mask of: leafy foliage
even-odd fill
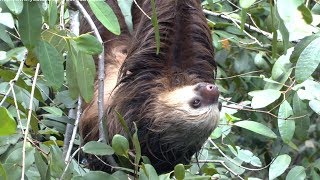
[[[100,142],[92,142],[82,145],[77,134],[74,142],[73,155],[65,157],[62,147],[67,124],[74,124],[76,118],[67,115],[69,110],[75,108],[79,94],[87,103],[93,98],[93,85],[96,74],[93,56],[102,52],[103,47],[95,37],[89,34],[83,34],[76,36],[66,28],[70,25],[69,8],[66,4],[50,0],[33,2],[21,1],[0,1],[0,179],[19,179],[23,177],[30,179],[125,179],[129,176],[135,176],[140,179],[182,179],[236,178],[245,179],[320,179],[320,143],[320,89],[319,44],[320,4],[315,1],[291,0],[267,1],[244,0],[236,1],[204,0],[202,5],[212,32],[213,44],[215,48],[215,59],[218,65],[218,73],[216,82],[221,92],[221,101],[223,105],[220,123],[194,161],[191,165],[178,164],[170,173],[159,175],[141,153],[137,131],[129,139],[117,134],[111,142],[111,146]],[[122,163],[113,174],[97,171],[89,171],[85,165],[85,158],[78,159],[76,155],[80,150],[93,156],[112,155],[118,158]],[[107,29],[116,34],[120,34],[119,24],[111,8],[103,1],[89,1],[89,5],[97,17]],[[132,1],[119,1],[121,11],[126,14],[126,23],[132,28],[130,9]],[[152,13],[152,23],[157,32],[157,15]],[[34,76],[38,76],[34,92],[31,92]],[[41,74],[35,74],[36,63],[40,63]],[[30,129],[26,129],[30,112]],[[26,140],[23,136],[28,131],[30,132]],[[28,106],[33,93],[32,106]],[[119,114],[120,122],[124,121]],[[160,38],[156,35],[158,44]]]

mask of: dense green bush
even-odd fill
[[[320,117],[320,82],[320,35],[319,31],[320,17],[320,4],[316,1],[289,0],[269,1],[242,0],[238,1],[228,0],[208,0],[201,2],[212,33],[218,72],[216,83],[221,91],[221,101],[223,105],[220,123],[191,165],[177,165],[173,172],[159,176],[154,169],[140,153],[138,140],[135,133],[130,140],[134,144],[136,168],[114,167],[116,171],[112,174],[90,171],[84,167],[85,162],[79,160],[77,153],[81,151],[96,155],[116,155],[129,158],[129,143],[126,138],[117,135],[111,145],[98,142],[92,142],[80,147],[80,137],[75,133],[70,144],[66,143],[63,149],[66,126],[77,122],[79,113],[73,116],[69,109],[77,109],[77,98],[79,94],[87,103],[92,98],[94,81],[96,74],[93,56],[102,52],[102,46],[94,36],[89,34],[76,35],[68,29],[74,13],[65,1],[45,1],[29,2],[28,1],[0,1],[0,179],[20,179],[22,174],[29,179],[100,179],[104,178],[127,179],[127,173],[140,179],[167,179],[171,178],[182,179],[238,178],[243,179],[320,179]],[[100,1],[90,1],[90,6],[94,12],[99,9],[106,14],[96,14],[100,20],[106,21],[105,25],[112,33],[120,34],[119,26],[108,5]],[[126,22],[130,27],[130,1],[117,0],[126,16]],[[67,152],[68,145],[73,145],[72,153]],[[138,165],[140,158],[144,161]]]

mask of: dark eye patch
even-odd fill
[[[191,101],[191,105],[193,108],[197,108],[201,106],[201,100],[199,99],[195,99]]]

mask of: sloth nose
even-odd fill
[[[198,83],[196,88],[195,90],[199,92],[199,94],[202,98],[203,100],[201,101],[209,105],[212,104],[217,103],[218,101],[219,95],[219,91],[216,85],[208,83]]]

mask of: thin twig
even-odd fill
[[[23,126],[21,120],[20,112],[17,102],[16,95],[14,90],[14,86],[13,88],[14,84],[11,82],[9,83],[11,88],[14,102],[17,114],[17,120],[20,126],[20,128],[22,132],[23,135],[24,133]]]
[[[136,1],[137,0],[133,0],[135,4],[138,8],[147,18],[151,20],[151,17],[145,12],[144,11],[139,5]]]
[[[75,135],[74,135],[77,131],[77,127],[80,116],[78,116],[74,119],[76,119],[76,122],[73,124],[68,123],[65,132],[64,141],[63,152],[63,156],[65,160],[65,163],[69,162],[69,157],[71,153],[73,147],[73,143],[75,138]],[[79,21],[79,12],[77,11],[69,10],[70,18],[70,31],[77,36],[79,35],[80,24]],[[79,113],[81,109],[80,107],[79,109],[79,104],[81,107],[81,97],[77,98],[80,99],[80,103],[78,100],[78,109],[77,113]],[[69,115],[72,115],[74,110],[75,109],[70,109],[69,111]]]
[[[245,73],[239,74],[233,76],[222,78],[216,78],[216,80],[220,80],[229,79],[242,76],[245,75],[256,73],[260,73],[264,71],[262,70],[256,70],[258,71],[253,71]]]
[[[240,25],[241,21],[240,20],[234,19],[229,16],[229,15],[222,13],[218,13],[212,12],[208,10],[205,10],[204,8],[203,12],[208,15],[212,15],[213,16],[222,18],[230,21],[239,23]],[[250,25],[250,24],[245,23],[244,26],[248,29],[254,31],[263,35],[267,37],[267,38],[272,40],[272,34],[268,32],[264,31],[260,29]]]
[[[72,157],[70,157],[71,152],[72,150],[76,135],[78,127],[80,116],[81,118],[81,113],[82,99],[80,96],[78,99],[77,113],[75,123],[73,129],[71,138],[69,143],[69,147],[65,157],[65,161],[66,163],[69,162]]]
[[[104,54],[104,49],[103,47],[103,51],[98,57],[98,104],[98,108],[99,128],[99,139],[103,142],[107,142],[105,135],[108,134],[106,129],[103,125],[104,107],[103,109],[104,103],[104,84],[105,72],[104,59],[105,61]],[[76,0],[77,1],[71,1],[75,3],[74,4],[80,11],[83,15],[86,20],[89,24],[94,33],[94,34],[100,43],[103,44],[103,42],[98,30],[92,19],[88,13],[84,8],[80,2]]]
[[[26,152],[26,147],[27,139],[29,131],[29,125],[31,120],[32,110],[33,101],[35,88],[36,88],[36,83],[39,71],[40,65],[41,64],[37,63],[36,69],[33,81],[30,97],[29,108],[27,123],[25,132],[24,137],[22,153],[22,165],[21,180],[24,180],[25,168]]]
[[[77,153],[82,149],[80,148],[78,148],[78,149],[74,151],[74,152],[71,156],[66,163],[66,166],[60,178],[59,179],[59,180],[63,180],[66,173],[68,169],[70,164],[71,164],[72,160]]]
[[[221,155],[235,165],[246,170],[253,171],[260,171],[269,167],[273,161],[271,162],[267,165],[261,168],[251,168],[245,167],[239,164],[228,156],[215,144],[211,138],[208,138],[209,142],[218,150]]]

